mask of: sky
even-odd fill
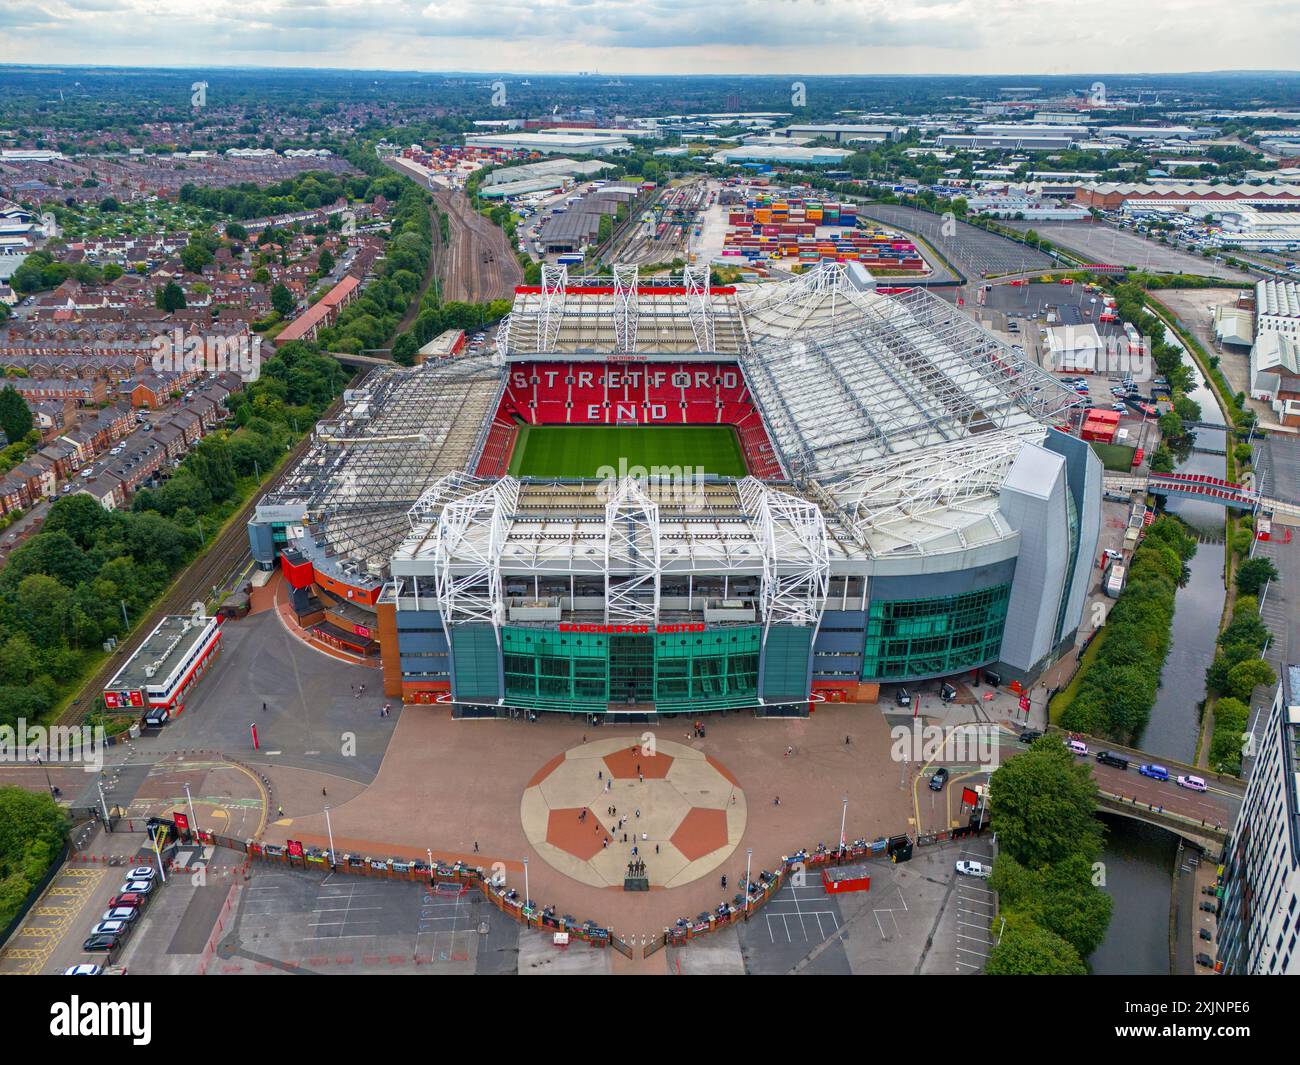
[[[891,0],[340,0],[0,0],[0,62],[32,64],[90,64],[159,67],[249,66],[440,71],[642,74],[1028,74],[1129,73],[1300,68],[1300,5],[1290,0]]]

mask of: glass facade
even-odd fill
[[[606,711],[610,705],[631,705],[663,713],[699,711],[755,705],[757,698],[757,673],[762,634],[761,626],[741,626],[687,633],[657,634],[611,634],[571,633],[541,628],[507,627],[501,630],[506,702],[513,706],[592,713]]]
[[[926,599],[872,601],[868,609],[862,678],[866,680],[891,680],[934,676],[953,673],[998,659],[1011,587],[1009,583],[958,595]]]

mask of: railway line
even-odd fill
[[[523,272],[503,230],[474,210],[469,200],[463,193],[446,190],[433,190],[432,194],[439,208],[448,215],[450,235],[448,245],[438,248],[442,297],[444,301],[486,302],[491,300],[511,298],[515,287],[522,283]]]
[[[215,588],[219,588],[250,559],[246,521],[259,501],[278,486],[309,449],[313,435],[309,433],[300,440],[279,472],[248,499],[207,551],[181,572],[160,601],[119,644],[116,650],[82,686],[72,701],[54,723],[61,725],[80,725],[96,708],[96,698],[129,657],[144,641],[165,615],[190,613],[197,602],[207,603]],[[337,412],[343,402],[340,396],[321,417],[328,418]]]

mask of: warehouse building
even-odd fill
[[[545,132],[510,132],[508,133],[468,134],[464,137],[466,147],[482,149],[498,149],[528,151],[543,154],[563,154],[567,153],[604,156],[630,151],[632,146],[628,139],[619,135],[587,135],[575,132],[564,134]]]

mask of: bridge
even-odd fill
[[[328,354],[337,360],[344,366],[356,369],[370,369],[381,366],[391,366],[396,365],[390,358],[381,358],[369,355],[338,352],[328,352]]]
[[[1107,473],[1102,481],[1107,491],[1127,494],[1136,491],[1193,498],[1239,510],[1268,512],[1276,524],[1300,526],[1300,505],[1287,501],[1263,496],[1247,486],[1209,475],[1176,473],[1152,473],[1145,475]]]
[[[1066,733],[1055,725],[1048,730],[1065,738],[1072,737],[1085,743],[1089,751],[1088,761],[1099,790],[1097,810],[1156,826],[1178,835],[1213,854],[1221,849],[1237,817],[1245,792],[1245,783],[1239,778],[1116,744],[1109,740],[1077,733]],[[1101,751],[1109,751],[1129,760],[1128,770],[1095,762],[1095,755]],[[1140,775],[1139,767],[1147,763],[1156,763],[1166,768],[1170,778],[1167,782]],[[1176,784],[1178,776],[1197,776],[1205,781],[1208,790],[1197,793]]]

